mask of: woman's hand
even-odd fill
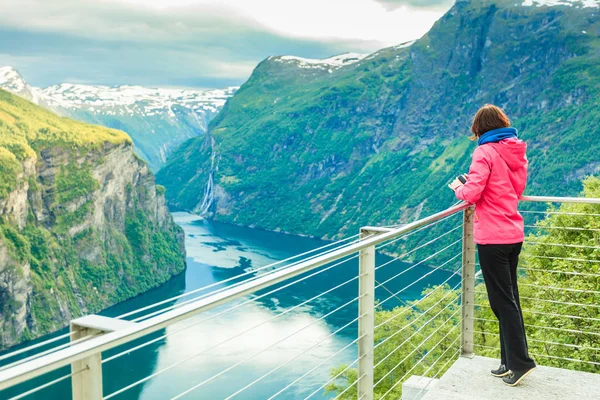
[[[457,178],[456,178],[447,186],[454,191],[456,191],[457,188],[463,185],[463,183]]]

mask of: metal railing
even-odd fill
[[[474,313],[484,307],[477,282],[475,246],[473,242],[473,207],[462,203],[441,212],[400,227],[364,227],[359,234],[279,262],[159,302],[116,317],[87,316],[71,322],[70,332],[0,357],[0,391],[17,386],[69,365],[71,373],[44,382],[11,398],[18,399],[46,389],[62,381],[70,379],[73,400],[95,400],[115,398],[131,389],[210,351],[275,322],[329,296],[336,297],[341,304],[316,317],[308,324],[279,338],[263,348],[243,355],[240,360],[186,388],[171,398],[178,399],[204,388],[243,364],[249,363],[306,330],[340,313],[352,310],[353,317],[335,326],[330,333],[239,388],[232,387],[227,399],[241,395],[342,332],[355,332],[355,337],[323,360],[309,364],[307,370],[271,395],[270,399],[279,397],[308,377],[327,367],[345,352],[356,351],[354,359],[329,379],[325,378],[304,398],[312,398],[333,387],[337,398],[373,399],[374,389],[384,393],[381,398],[393,398],[400,393],[402,383],[412,375],[439,377],[459,355],[472,356],[475,347],[492,346],[492,342],[481,342],[481,338],[495,333],[484,316]],[[256,324],[251,325],[202,349],[191,349],[189,354],[173,363],[110,393],[104,393],[102,365],[138,350],[269,297],[283,293],[301,282],[325,276],[333,282],[330,287]],[[600,204],[600,199],[527,197],[523,201]],[[356,290],[348,299],[336,294],[349,288]],[[577,289],[579,294],[596,294],[583,289]],[[537,273],[533,267],[525,273]],[[437,285],[428,287],[431,280]],[[383,253],[400,255],[391,257]],[[587,321],[583,315],[578,320]]]

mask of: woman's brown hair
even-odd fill
[[[486,104],[478,111],[473,119],[471,130],[474,136],[470,137],[471,140],[476,140],[485,133],[500,128],[510,127],[511,124],[509,119],[505,112],[500,108],[490,104]]]

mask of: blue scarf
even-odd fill
[[[488,143],[493,143],[498,142],[505,139],[518,137],[518,133],[517,129],[510,127],[505,128],[501,128],[489,131],[483,134],[478,140],[478,145],[482,145]]]

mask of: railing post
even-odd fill
[[[71,363],[71,371],[74,375],[72,377],[72,400],[102,400],[103,396],[102,387],[102,370],[101,353],[96,353],[84,359]],[[70,325],[71,333],[71,341],[77,340],[88,336],[97,334],[101,332],[100,330],[81,326],[72,321]]]
[[[102,400],[103,394],[102,359],[101,353],[99,352],[71,364],[72,374],[72,400]],[[105,317],[97,315],[88,315],[75,320],[72,320],[70,324],[71,336],[71,341],[73,341],[87,337],[91,337],[129,327],[134,324],[133,322]]]
[[[358,367],[358,394],[357,398],[365,400],[373,400],[374,370],[374,323],[375,301],[374,297],[375,293],[375,245],[366,248],[360,251],[359,260],[359,301],[359,309],[358,334],[360,338],[358,342],[358,354],[359,358]],[[361,239],[368,233],[365,230],[361,230]]]
[[[474,301],[475,279],[475,244],[473,238],[474,207],[470,207],[464,211],[463,222],[463,231],[462,242],[463,246],[462,261],[462,284],[461,305],[462,309],[461,328],[461,356],[473,358],[474,330]]]

